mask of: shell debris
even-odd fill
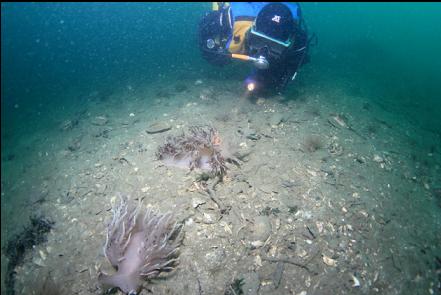
[[[354,283],[353,283],[352,287],[359,287],[361,286],[359,280],[359,279],[352,274],[350,274],[351,278],[352,279]]]
[[[323,255],[323,261],[326,265],[334,267],[337,266],[337,261],[325,255]]]
[[[39,253],[42,260],[46,260],[47,255],[41,250],[39,250]]]

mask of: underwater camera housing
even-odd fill
[[[198,32],[198,44],[202,57],[212,64],[220,66],[225,65],[231,62],[230,57],[224,53],[225,44],[227,43],[228,37],[231,33],[232,28],[231,21],[229,14],[229,10],[220,10],[218,11],[213,11],[206,13],[200,22]]]
[[[262,55],[273,60],[279,60],[292,45],[293,44],[292,40],[295,30],[295,26],[296,24],[291,12],[286,5],[279,3],[274,3],[266,5],[259,13],[253,25],[247,36],[247,44],[251,56]]]

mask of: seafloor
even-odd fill
[[[5,132],[2,145],[1,221],[2,225],[2,295],[7,264],[5,249],[6,243],[27,225],[31,214],[40,214],[56,222],[46,241],[26,252],[24,263],[16,267],[15,294],[36,294],[48,275],[60,289],[62,294],[101,294],[97,280],[97,269],[111,269],[103,254],[107,223],[111,217],[111,200],[120,192],[164,212],[173,210],[177,219],[185,224],[179,264],[176,270],[146,283],[142,294],[236,294],[302,294],[439,294],[441,254],[440,137],[432,131],[423,129],[397,110],[400,106],[379,103],[382,99],[371,100],[374,95],[343,79],[331,79],[307,84],[300,81],[290,94],[250,99],[242,95],[241,83],[200,77],[173,81],[169,79],[117,86],[105,91],[99,90],[66,95],[81,97],[81,103],[50,113],[30,112],[25,123],[14,132]],[[241,160],[240,167],[231,164],[223,182],[215,186],[211,198],[197,181],[199,172],[164,166],[154,155],[168,135],[177,135],[195,125],[209,125],[218,129],[222,138],[234,143]],[[149,135],[152,128],[172,129]]]

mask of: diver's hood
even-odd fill
[[[272,59],[279,59],[282,54],[292,45],[292,40],[295,29],[296,23],[290,10],[287,6],[281,3],[272,3],[267,5],[259,12],[251,29],[248,35],[248,46],[252,54],[263,54]]]

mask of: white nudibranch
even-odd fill
[[[98,279],[103,288],[108,289],[117,287],[126,294],[137,294],[141,288],[143,280],[157,277],[161,272],[174,270],[177,263],[177,254],[182,238],[182,225],[172,221],[172,213],[161,214],[154,212],[150,209],[143,210],[141,201],[135,206],[129,205],[126,198],[120,196],[120,203],[113,206],[113,218],[107,228],[106,242],[104,248],[104,254],[117,272],[112,275],[106,274],[100,271]]]

